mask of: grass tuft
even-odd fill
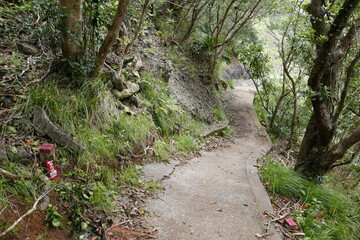
[[[155,141],[153,147],[155,152],[155,156],[160,160],[166,160],[168,159],[170,155],[174,150],[170,144],[166,142],[160,140],[156,140],[158,141]]]
[[[178,152],[182,152],[187,153],[191,152],[197,149],[199,145],[198,141],[192,136],[190,135],[179,135],[175,137],[176,145],[176,147],[175,147]]]
[[[214,107],[213,112],[217,119],[217,120],[222,121],[228,120],[227,119],[227,117],[225,111],[222,107],[221,105],[217,104]]]
[[[140,179],[140,166],[132,166],[134,167],[130,167],[124,170],[121,176],[121,180],[125,183],[131,186],[135,187],[139,187],[142,185],[142,181]]]
[[[353,240],[358,239],[358,234],[360,230],[359,222],[360,218],[359,211],[360,207],[359,201],[348,198],[340,192],[330,188],[325,185],[319,185],[304,178],[290,168],[277,163],[272,162],[271,159],[267,159],[267,164],[260,169],[261,176],[268,184],[268,189],[274,194],[278,194],[301,200],[309,207],[302,209],[297,209],[294,213],[295,218],[301,228],[309,239],[326,240],[332,239],[341,240]]]

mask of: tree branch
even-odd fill
[[[360,0],[347,0],[342,7],[339,13],[336,17],[330,28],[330,30],[328,34],[328,38],[322,46],[315,60],[315,63],[312,69],[308,80],[308,84],[314,91],[318,91],[320,88],[320,81],[326,69],[325,67],[329,62],[331,55],[329,53],[333,52],[335,48],[338,41],[338,38],[345,26],[352,13],[356,8]]]
[[[55,188],[60,185],[58,184],[56,185],[55,185],[43,193],[42,194],[41,196],[36,199],[34,204],[33,205],[31,209],[30,209],[18,219],[6,230],[0,234],[0,237],[2,237],[4,236],[16,227],[25,217],[29,215],[34,211],[35,211],[37,206],[41,199],[45,197],[48,194]]]
[[[0,169],[0,174],[1,174],[9,178],[14,179],[22,179],[22,177],[9,172],[1,168]]]
[[[105,39],[98,52],[97,56],[97,60],[94,68],[90,75],[90,76],[95,78],[99,75],[102,68],[104,64],[106,56],[107,56],[118,35],[122,23],[126,13],[128,4],[129,4],[129,0],[123,0],[118,2],[118,5],[116,14],[113,20],[112,25]]]
[[[124,51],[124,55],[126,55],[133,44],[140,34],[140,31],[142,26],[145,19],[146,9],[147,11],[150,1],[151,0],[145,0],[142,10],[141,16],[136,29],[134,35],[132,39],[126,46]]]
[[[332,147],[329,152],[328,155],[327,160],[328,158],[330,162],[333,163],[339,159],[341,159],[345,154],[348,149],[358,142],[360,142],[360,127],[358,127],[358,128],[345,138],[343,139]]]
[[[336,124],[345,106],[345,101],[347,96],[350,83],[355,71],[355,66],[359,60],[360,58],[360,52],[359,50],[357,54],[355,57],[351,62],[349,66],[347,67],[346,72],[346,76],[345,80],[344,87],[341,94],[340,101],[337,108],[333,118],[333,124]]]

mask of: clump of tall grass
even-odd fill
[[[326,239],[353,240],[358,239],[358,234],[360,231],[359,219],[360,221],[359,206],[359,202],[348,198],[340,192],[330,188],[324,185],[320,185],[306,179],[289,167],[273,162],[271,159],[267,159],[266,164],[260,168],[261,177],[266,181],[268,189],[272,194],[277,194],[287,196],[295,199],[299,199],[309,207],[295,210],[294,215],[300,227],[309,239]]]

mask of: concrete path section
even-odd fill
[[[254,88],[250,81],[238,82],[234,89],[227,96],[226,102],[232,114],[230,122],[234,129],[236,137],[231,145],[227,148],[211,152],[201,152],[201,157],[191,159],[186,164],[167,166],[175,169],[170,176],[163,180],[165,191],[156,198],[147,201],[147,208],[151,214],[146,221],[157,229],[157,239],[162,240],[235,240],[258,239],[255,234],[264,234],[264,221],[262,214],[265,210],[272,212],[270,201],[257,173],[256,160],[270,150],[271,144],[268,137],[262,128],[252,106]],[[271,235],[266,239],[279,239],[278,235]],[[146,174],[148,170],[146,165],[143,170]],[[150,171],[155,166],[151,166]]]

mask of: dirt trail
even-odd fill
[[[252,106],[254,88],[251,81],[238,81],[234,89],[228,93],[225,102],[232,113],[230,122],[234,129],[236,137],[230,147],[210,152],[201,152],[201,157],[190,160],[186,165],[178,166],[167,179],[162,182],[166,190],[156,198],[147,201],[147,208],[152,215],[147,219],[149,223],[157,228],[157,240],[216,240],[220,239],[235,240],[256,239],[255,234],[264,232],[262,213],[266,210],[271,211],[271,205],[267,194],[259,179],[255,165],[256,159],[264,154],[271,148],[271,144],[266,134],[262,128]],[[152,175],[151,171],[158,168],[153,165],[143,169],[146,176]],[[272,235],[269,239],[277,239]]]

